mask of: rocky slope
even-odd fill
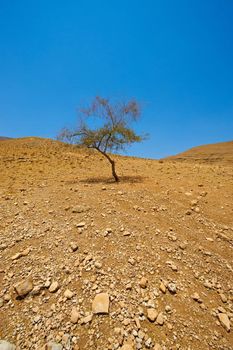
[[[0,349],[67,349],[130,350],[135,349],[192,350],[211,349],[228,350],[233,349],[233,268],[232,263],[233,223],[233,167],[225,163],[211,164],[199,164],[168,161],[163,162],[125,157],[116,157],[118,171],[122,181],[116,185],[110,178],[110,169],[105,160],[93,152],[85,151],[50,140],[30,138],[0,142],[0,331]]]
[[[228,141],[230,142],[226,142],[213,144],[204,145],[192,148],[184,152],[177,155],[165,158],[165,160],[183,161],[187,161],[203,163],[224,163],[233,164],[233,141]]]

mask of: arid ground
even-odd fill
[[[204,160],[200,151],[186,159],[182,156],[161,161],[115,156],[117,169],[122,181],[118,184],[112,182],[109,164],[99,154],[50,140],[33,138],[0,141],[0,339],[14,344],[17,349],[85,349],[112,350],[121,349],[204,350],[208,349],[229,350],[233,348],[233,143],[222,144],[223,150],[219,156],[219,147],[205,149]]]

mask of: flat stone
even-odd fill
[[[57,281],[55,281],[50,285],[49,290],[50,293],[54,293],[59,289],[59,285]]]
[[[16,292],[20,297],[24,297],[30,292],[33,290],[33,285],[32,278],[29,278],[19,283],[14,287],[16,291]]]
[[[16,348],[15,346],[7,341],[3,340],[0,340],[0,350],[15,350]]]
[[[218,316],[220,323],[227,332],[230,332],[230,327],[231,329],[230,322],[228,315],[224,313],[219,313]]]
[[[154,322],[156,319],[158,315],[158,311],[152,308],[149,308],[147,311],[147,319],[148,317],[149,321]]]
[[[101,294],[97,294],[94,299],[92,305],[92,310],[94,314],[107,314],[109,311],[109,297],[108,293],[99,293]]]

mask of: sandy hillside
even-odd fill
[[[171,160],[186,161],[208,163],[218,163],[233,164],[233,141],[228,141],[230,142],[225,142],[213,144],[204,145],[192,148],[186,151],[171,157],[166,158],[166,160]]]
[[[135,349],[190,350],[212,349],[233,350],[233,168],[230,162],[205,163],[143,160],[129,157],[116,157],[118,173],[123,179],[118,185],[111,181],[109,165],[96,152],[85,151],[50,140],[29,138],[0,141],[0,338],[15,345],[17,350],[26,349],[66,349],[131,350]]]

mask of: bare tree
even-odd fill
[[[116,182],[119,182],[119,177],[116,172],[115,162],[109,152],[114,152],[125,149],[125,147],[135,142],[139,142],[143,140],[142,136],[136,134],[130,126],[130,123],[137,120],[140,114],[140,108],[138,102],[134,100],[131,100],[127,102],[118,102],[114,104],[109,101],[111,100],[97,96],[90,104],[87,108],[80,109],[80,115],[79,126],[74,132],[64,128],[58,138],[66,141],[71,139],[73,143],[86,147],[95,149],[103,155],[109,162],[111,164],[112,174]],[[87,118],[91,118],[95,125],[96,119],[100,122],[100,126],[90,127]]]

